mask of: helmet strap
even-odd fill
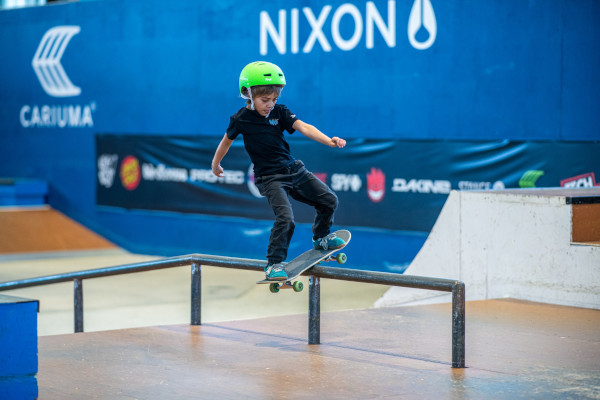
[[[251,102],[251,110],[255,110],[254,102],[253,97],[251,91],[251,87],[246,88],[248,89],[249,98]]]
[[[253,97],[251,91],[251,87],[249,87],[247,88],[249,96],[249,101],[250,99],[251,105],[250,103],[251,110],[255,110],[254,102]],[[270,111],[265,117],[265,119],[269,117],[270,113]],[[247,97],[243,95],[242,95],[242,97]]]

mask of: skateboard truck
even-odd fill
[[[269,288],[272,293],[277,293],[282,289],[292,289],[296,292],[299,292],[303,290],[303,283],[300,281],[294,281],[293,283],[290,281],[283,281],[279,282],[270,283]]]
[[[303,283],[296,280],[303,272],[311,268],[315,265],[319,265],[324,262],[335,261],[340,264],[344,264],[347,260],[346,254],[337,252],[347,245],[351,237],[351,233],[345,229],[334,232],[336,236],[344,241],[343,245],[334,249],[311,249],[298,256],[289,262],[282,265],[287,275],[287,279],[278,281],[274,280],[266,279],[257,282],[257,284],[269,284],[270,292],[276,293],[283,289],[292,289],[296,292],[303,291]]]
[[[318,262],[317,265],[323,263],[321,262],[326,262],[335,261],[340,264],[343,264],[347,261],[347,257],[345,253],[338,253],[338,254],[334,256],[332,255]]]
[[[296,281],[286,280],[287,281],[274,282],[269,285],[269,288],[272,293],[278,293],[282,289],[292,289],[296,292],[302,292],[304,284],[300,281]],[[331,255],[321,260],[314,265],[318,265],[325,262],[335,261],[340,264],[344,264],[347,260],[347,257],[345,253],[339,253],[335,256]]]

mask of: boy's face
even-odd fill
[[[255,109],[261,116],[266,117],[272,110],[277,102],[278,96],[277,94],[266,94],[264,95],[256,96],[254,99],[254,105]]]

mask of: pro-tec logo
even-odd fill
[[[66,74],[60,61],[72,37],[80,32],[80,26],[57,26],[47,31],[43,37],[39,45],[32,61],[33,68],[43,88],[48,95],[55,97],[71,97],[80,95],[81,89],[73,84]]]
[[[593,172],[588,173],[569,178],[560,181],[561,187],[572,188],[588,188],[600,186],[600,183],[597,183],[595,179],[595,173]]]

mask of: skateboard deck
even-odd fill
[[[349,242],[352,234],[346,230],[340,230],[335,232],[337,236],[345,241],[345,245],[339,248],[326,250],[310,249],[287,263],[283,263],[283,268],[288,276],[287,280],[273,280],[265,279],[257,282],[257,284],[270,284],[270,288],[271,292],[275,293],[282,289],[292,289],[297,292],[301,291],[304,287],[301,281],[293,281],[306,270],[321,262],[332,261],[336,261],[341,264],[345,263],[347,258],[344,253],[340,253],[335,256],[332,255],[344,248]]]

